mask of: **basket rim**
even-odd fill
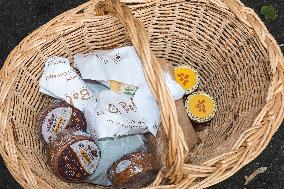
[[[196,165],[186,164],[184,168],[188,175],[188,185],[180,188],[187,188],[189,184],[193,184],[189,188],[193,189],[208,187],[224,180],[235,173],[244,166],[253,160],[265,149],[272,137],[279,127],[284,117],[284,100],[281,99],[284,94],[284,59],[281,50],[276,41],[268,31],[264,24],[253,10],[247,7],[239,0],[206,0],[221,8],[225,7],[229,10],[248,27],[252,28],[255,32],[269,55],[273,78],[268,91],[266,102],[261,111],[255,119],[253,123],[254,126],[244,132],[239,138],[230,152],[223,154],[208,161],[199,166]],[[3,106],[9,107],[9,102],[7,105],[7,97],[14,80],[14,77],[22,65],[18,62],[10,68],[12,60],[24,55],[16,53],[20,50],[23,52],[21,48],[27,44],[38,34],[44,32],[59,19],[67,19],[81,10],[91,8],[100,0],[91,0],[56,17],[44,25],[37,29],[28,36],[17,46],[12,50],[0,71],[0,108],[0,126],[1,124],[0,137],[1,141],[0,146],[0,152],[9,170],[16,180],[25,188],[51,188],[45,180],[34,174],[27,164],[19,149],[17,148],[12,128],[6,126],[8,116],[9,108],[4,109]],[[36,41],[36,45],[44,44],[46,41],[43,39]],[[269,121],[265,123],[261,123],[265,117],[269,117]],[[204,179],[199,182],[194,182],[198,178]],[[147,0],[147,2],[155,2],[160,0]],[[175,188],[175,186],[165,186],[165,188]],[[33,51],[32,47],[26,51]],[[23,169],[25,171],[25,175],[22,174]]]

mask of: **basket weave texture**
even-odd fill
[[[279,47],[264,25],[253,11],[245,6],[238,0],[197,0],[193,1],[179,0],[151,0],[146,2],[129,4],[130,9],[124,4],[114,1],[100,2],[96,0],[92,0],[60,15],[36,30],[22,41],[9,55],[0,73],[0,135],[1,139],[0,152],[10,172],[24,188],[104,188],[87,184],[71,184],[60,181],[46,164],[46,152],[37,134],[35,118],[39,111],[53,100],[39,93],[38,81],[41,76],[44,64],[48,57],[55,56],[64,56],[72,60],[74,55],[78,53],[86,53],[100,49],[108,49],[119,46],[132,45],[136,48],[144,66],[144,72],[149,85],[159,104],[161,112],[162,128],[169,141],[169,153],[167,157],[168,168],[166,172],[161,171],[150,188],[189,188],[193,189],[204,188],[217,183],[227,178],[258,156],[265,148],[283,120],[284,95],[284,59]],[[164,84],[162,70],[157,58],[161,58],[174,65],[189,65],[195,68],[201,74],[201,83],[200,90],[204,90],[216,99],[218,106],[218,111],[214,120],[207,124],[206,129],[198,133],[202,141],[199,145],[189,152],[185,144],[183,134],[179,125],[174,102]],[[184,164],[184,157],[189,154],[192,160],[192,164]]]

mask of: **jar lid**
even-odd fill
[[[186,90],[186,94],[192,93],[193,92],[198,88],[199,82],[199,76],[198,72],[194,69],[192,67],[183,65],[184,66],[181,66],[175,67],[174,72],[175,76],[175,80],[181,85],[184,90]]]
[[[198,122],[199,123],[203,123],[211,120],[215,115],[217,107],[215,100],[210,96],[207,94],[203,92],[197,92],[188,96],[186,102],[185,101],[185,105],[187,112],[188,116],[194,121]]]

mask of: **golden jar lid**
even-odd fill
[[[199,123],[203,123],[211,120],[215,115],[217,108],[216,102],[215,101],[212,97],[207,94],[203,92],[197,92],[188,96],[186,101],[185,104],[186,109],[189,117],[194,121],[198,122]]]
[[[175,78],[176,82],[180,84],[185,91],[186,89],[186,94],[192,93],[193,92],[198,88],[199,82],[199,76],[198,72],[194,69],[192,67],[183,65],[184,66],[179,66],[174,69]]]

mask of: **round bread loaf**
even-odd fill
[[[71,105],[65,102],[58,102],[53,104],[52,104],[47,107],[38,114],[37,121],[38,126],[39,130],[39,133],[45,145],[48,145],[55,141],[57,137],[57,135],[66,129],[69,129],[75,131],[86,131],[87,129],[87,124],[84,116],[82,112]]]
[[[124,156],[112,165],[108,172],[108,177],[112,183],[114,188],[138,188],[145,187],[150,184],[154,181],[159,171],[158,165],[153,155],[145,152],[136,152]]]
[[[71,131],[66,130],[59,134],[57,138],[54,142],[52,146],[48,150],[48,159],[51,166],[54,172],[58,177],[64,181],[71,182],[87,182],[89,177],[95,172],[99,163],[101,155],[100,150],[98,146],[92,139],[90,135],[81,131],[75,131],[71,132]]]

